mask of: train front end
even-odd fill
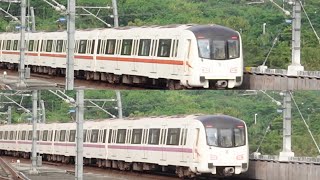
[[[199,26],[193,26],[188,29],[193,33],[196,39],[196,44],[193,45],[193,57],[190,63],[192,65],[192,79],[188,82],[194,86],[200,86],[204,88],[232,88],[237,87],[241,85],[243,80],[243,58],[241,37],[239,33],[229,28],[217,25],[203,25]]]
[[[210,174],[218,176],[229,176],[243,173],[248,170],[249,156],[249,150],[248,143],[247,130],[245,122],[239,119],[228,116],[221,115],[217,116],[204,116],[199,119],[203,124],[205,133],[205,137],[202,143],[205,143],[199,151],[200,157],[200,165],[197,169],[198,172],[206,174]]]

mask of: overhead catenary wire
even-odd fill
[[[320,38],[315,29],[306,11],[304,7],[304,6],[300,0],[299,1],[299,2],[305,14],[312,29],[314,33],[317,38],[317,39],[319,42],[320,45]]]
[[[309,126],[305,120],[300,110],[300,109],[297,104],[293,96],[291,91],[289,91],[291,97],[295,105],[296,106],[299,113],[305,125],[306,126],[309,133],[320,155],[320,149],[309,127]]]

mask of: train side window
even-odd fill
[[[97,143],[98,142],[98,138],[99,130],[97,129],[93,129],[91,132],[91,141],[89,142],[93,143]]]
[[[63,40],[63,47],[62,52],[66,52],[67,41],[65,40]]]
[[[173,48],[172,57],[177,57],[178,53],[179,41],[180,40],[175,40],[175,45],[174,43]]]
[[[76,130],[70,130],[69,138],[69,142],[75,142],[75,140]]]
[[[9,138],[9,140],[13,140],[14,138],[13,139],[14,132],[12,131],[10,131]]]
[[[157,56],[160,57],[168,57],[170,56],[171,44],[171,39],[160,39],[159,42],[158,52]]]
[[[87,130],[84,130],[83,133],[83,142],[86,142]]]
[[[33,51],[34,45],[34,40],[30,40],[29,43],[28,47],[28,51]]]
[[[39,42],[41,41],[37,40],[35,42],[35,46],[34,51],[38,52],[39,50]]]
[[[108,143],[111,143],[112,133],[113,130],[111,128],[109,131],[108,139]]]
[[[131,144],[141,144],[142,136],[142,129],[133,129],[132,137]]]
[[[18,48],[18,40],[14,40],[13,43],[13,50],[17,50]]]
[[[3,50],[1,49],[2,47],[2,40],[0,40],[0,50]]]
[[[117,139],[116,143],[124,144],[125,143],[126,133],[126,129],[118,129],[117,135]]]
[[[122,43],[121,54],[122,55],[131,55],[132,48],[132,44],[133,40],[131,39],[124,39]]]
[[[66,130],[61,130],[60,133],[60,137],[59,141],[62,142],[66,141],[65,140],[66,132]]]
[[[29,131],[28,134],[28,140],[32,140],[32,131]]]
[[[56,45],[56,52],[62,52],[63,46],[63,40],[57,40]]]
[[[182,145],[186,145],[187,137],[187,135],[188,129],[185,129],[184,135],[184,139]]]
[[[108,39],[106,45],[105,54],[110,54],[111,55],[115,53],[116,41],[115,39]]]
[[[98,39],[97,50],[97,54],[100,54],[101,50],[101,46],[102,40],[100,39]]]
[[[7,140],[8,136],[8,131],[5,131],[4,136],[4,140]]]
[[[94,54],[95,40],[90,41],[92,42],[91,47],[91,54]]]
[[[182,129],[178,128],[169,128],[168,130],[167,143],[165,144],[170,145],[178,145],[179,143],[180,130]]]
[[[3,131],[0,131],[0,139],[2,139],[3,133]]]
[[[59,134],[60,131],[56,130],[55,133],[55,141],[58,142],[59,140],[59,136],[60,132]]]
[[[44,52],[45,42],[47,41],[43,40],[41,42],[40,51],[43,52]]]
[[[107,129],[104,129],[103,132],[103,137],[102,140],[103,138],[102,142],[105,143],[106,141]]]
[[[48,141],[52,141],[53,130],[52,132],[52,130],[48,132]]]
[[[52,50],[53,44],[53,40],[47,40],[46,47],[46,52],[51,52]]]
[[[36,138],[38,142],[40,138],[41,140],[40,135],[40,131],[38,129],[36,135],[37,135]]]
[[[47,141],[48,137],[48,130],[44,130],[42,134],[43,134],[42,137],[42,141]]]
[[[79,48],[78,53],[83,54],[87,53],[86,52],[87,42],[87,40],[80,40],[79,44]]]
[[[6,50],[10,50],[11,44],[11,40],[7,40],[6,45]]]
[[[158,145],[159,143],[160,133],[160,129],[150,129],[149,131],[149,135],[148,144]]]
[[[141,39],[139,44],[139,48],[138,55],[141,56],[149,56],[150,52],[151,43],[151,39]]]

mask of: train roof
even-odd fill
[[[97,31],[114,30],[118,31],[125,30],[140,30],[151,29],[156,30],[154,29],[161,30],[173,30],[171,29],[180,30],[189,30],[195,33],[204,32],[210,30],[215,32],[219,32],[223,31],[225,33],[235,33],[236,31],[230,28],[224,26],[213,24],[206,25],[190,24],[170,24],[172,25],[167,25],[161,26],[157,25],[149,26],[129,26],[114,28],[105,28],[85,29],[78,29],[75,31],[82,32]],[[35,33],[51,33],[62,32],[66,32],[66,30],[63,30],[59,31],[39,31]],[[10,33],[17,34],[21,32],[19,32],[3,32],[0,34],[12,34]]]

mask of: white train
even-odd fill
[[[86,121],[84,125],[84,144],[83,155],[85,164],[95,164],[100,167],[107,167],[118,168],[122,170],[133,170],[137,171],[150,170],[160,170],[165,171],[174,170],[179,177],[193,177],[197,175],[206,175],[227,176],[246,172],[248,168],[249,158],[249,154],[247,130],[245,122],[241,120],[230,116],[220,115],[189,115],[182,117],[156,117],[144,118],[133,120],[122,120]],[[37,148],[38,152],[45,159],[49,161],[74,162],[74,158],[76,154],[76,145],[75,141],[76,133],[76,123],[58,123],[56,124],[37,124],[37,130],[38,144]],[[4,125],[0,126],[0,152],[17,156],[30,157],[32,133],[32,125],[22,124],[16,125]]]
[[[88,79],[106,81],[110,83],[141,84],[149,84],[166,86],[171,89],[178,89],[184,87],[191,88],[195,87],[204,88],[218,87],[219,88],[233,88],[241,85],[243,78],[243,58],[241,37],[239,33],[229,28],[217,25],[173,25],[169,26],[139,27],[127,27],[114,29],[76,30],[75,61],[75,73],[76,77],[82,77]],[[67,33],[65,32],[48,32],[28,33],[26,39],[26,49],[27,53],[26,62],[33,72],[64,75],[66,66]],[[12,69],[17,69],[19,60],[20,38],[20,33],[0,33],[0,63],[7,68]]]

